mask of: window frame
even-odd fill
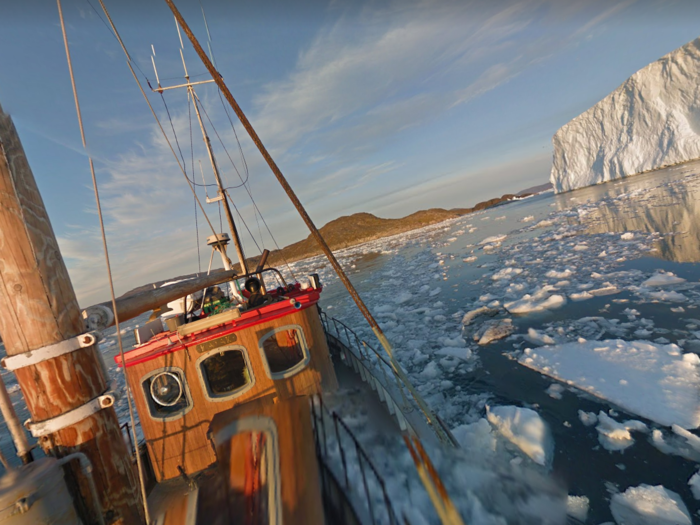
[[[197,360],[195,364],[204,396],[208,401],[217,402],[224,402],[240,396],[252,388],[256,384],[256,379],[247,349],[241,345],[226,345],[209,351],[201,355]],[[218,395],[212,394],[207,378],[203,371],[202,366],[203,362],[214,354],[219,354],[232,350],[237,350],[242,352],[245,364],[249,373],[250,381],[245,385],[224,395]]]
[[[258,348],[260,352],[265,370],[269,378],[273,380],[285,379],[295,375],[308,366],[311,359],[310,349],[306,340],[303,328],[299,325],[294,324],[273,328],[258,340]],[[264,342],[275,334],[284,331],[293,329],[298,331],[304,357],[301,361],[285,371],[273,373],[270,368],[264,348]]]
[[[149,415],[153,420],[161,422],[168,421],[172,421],[181,418],[191,410],[194,406],[194,401],[191,395],[186,373],[182,368],[175,366],[166,366],[151,371],[140,378],[139,384],[147,406]],[[177,373],[183,387],[183,393],[188,403],[186,407],[174,413],[164,416],[160,416],[154,413],[153,407],[157,404],[152,398],[150,394],[150,385],[146,390],[145,385],[147,380],[164,372]]]

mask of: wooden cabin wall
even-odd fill
[[[274,404],[268,399],[258,399],[217,416],[212,425],[212,433],[215,438],[223,433],[232,422],[244,420],[248,416],[266,416],[274,422],[277,433],[279,456],[279,477],[277,481],[280,485],[281,523],[288,524],[323,525],[325,522],[323,510],[321,486],[311,419],[309,397],[292,397]],[[240,448],[232,447],[232,438],[215,443],[219,460],[219,469],[224,478],[227,491],[225,500],[218,509],[223,513],[227,505],[232,524],[243,514],[236,504],[241,502],[245,479],[241,474],[241,466],[246,464],[246,456]]]
[[[216,459],[213,447],[207,436],[209,425],[214,415],[230,408],[263,396],[274,395],[282,399],[336,390],[337,383],[323,328],[316,307],[310,307],[271,321],[236,331],[237,340],[233,345],[246,347],[255,382],[253,387],[234,398],[226,401],[211,401],[205,396],[206,391],[197,372],[196,363],[201,355],[192,347],[165,355],[127,368],[127,378],[134,394],[139,417],[157,481],[162,481],[179,476],[178,466],[182,467],[186,473],[191,474],[209,467]],[[267,375],[258,342],[266,334],[275,328],[288,325],[298,325],[302,328],[309,350],[310,360],[306,367],[289,378],[273,380]],[[191,410],[176,420],[152,419],[140,380],[150,372],[165,367],[178,367],[184,371],[193,405]]]

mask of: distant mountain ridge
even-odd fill
[[[544,184],[513,194],[506,194],[477,204],[471,208],[456,208],[450,209],[434,208],[418,211],[402,218],[394,219],[381,218],[369,213],[362,212],[340,217],[329,222],[319,230],[332,251],[339,250],[381,238],[403,233],[493,207],[551,189],[551,184]],[[270,253],[267,264],[273,266],[282,264],[285,259],[289,263],[322,254],[322,252],[310,234],[307,238]],[[158,286],[166,282],[185,279],[198,274],[192,274],[172,278],[138,287],[124,294],[125,296]],[[259,256],[245,259],[249,268],[256,267]],[[240,266],[236,263],[233,269],[240,272]]]

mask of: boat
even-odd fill
[[[104,248],[113,300],[80,310],[43,203],[11,119],[0,111],[0,229],[3,245],[0,260],[0,328],[8,353],[2,365],[15,373],[32,418],[24,425],[36,442],[33,446],[19,423],[4,386],[0,384],[0,406],[23,464],[0,478],[0,523],[229,524],[319,524],[410,523],[410,517],[397,515],[377,468],[343,419],[327,402],[349,371],[364,385],[364,402],[380,404],[399,430],[394,436],[408,447],[418,474],[443,524],[463,523],[424,447],[426,441],[448,447],[458,446],[450,432],[412,386],[393,355],[390,344],[233,97],[222,78],[171,0],[165,0],[211,77],[240,120],[372,328],[382,350],[359,338],[342,322],[327,316],[318,306],[324,285],[314,273],[301,282],[287,282],[279,270],[266,264],[269,252],[263,250],[254,267],[243,251],[201,115],[197,114],[217,185],[217,201],[224,205],[230,232],[213,231],[207,243],[222,259],[224,270],[201,275],[118,298],[114,296],[106,239]],[[121,351],[114,359],[125,375],[131,419],[125,425],[118,421],[113,407],[117,396],[98,347],[101,331],[115,325]],[[134,349],[123,349],[119,324],[150,311],[152,320],[137,329]],[[186,72],[184,86],[197,108],[194,86]],[[59,0],[58,4],[69,68],[71,61]],[[104,3],[100,0],[106,17],[130,60]],[[332,460],[328,441],[340,453],[342,466]],[[227,252],[232,241],[239,260],[236,268]],[[348,472],[362,472],[354,489]],[[352,443],[352,450],[345,451],[341,433]],[[79,122],[82,128],[77,92],[73,83]],[[135,428],[137,419],[144,439],[140,440]]]

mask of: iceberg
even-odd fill
[[[554,155],[550,179],[557,193],[592,185],[700,158],[700,92],[697,88],[697,80],[700,76],[700,37],[670,53],[635,73],[618,88],[592,107],[560,128],[553,137]]]

